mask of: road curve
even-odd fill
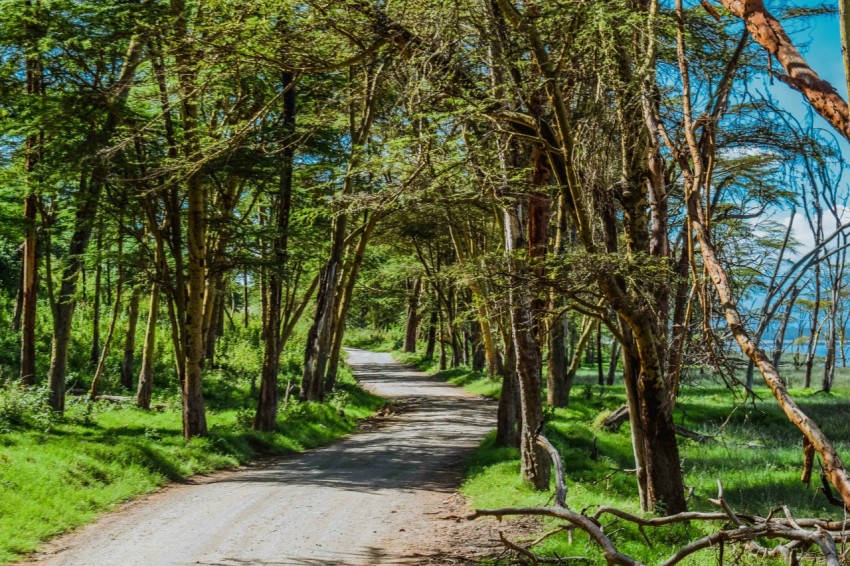
[[[394,362],[390,355],[351,349],[348,359],[362,385],[378,394],[398,401],[404,410],[372,430],[366,430],[334,444],[280,460],[271,465],[217,474],[207,481],[173,487],[136,501],[88,526],[53,541],[25,564],[76,566],[208,565],[212,566],[362,564],[423,564],[435,540],[455,523],[439,519],[440,507],[458,485],[460,465],[467,454],[495,424],[495,405]]]

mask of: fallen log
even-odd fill
[[[680,436],[694,441],[700,443],[718,443],[751,448],[767,448],[766,445],[755,443],[724,442],[713,436],[703,434],[686,428],[680,425],[674,425],[675,433]],[[601,427],[610,432],[616,432],[628,419],[628,405],[623,405],[608,415],[601,423]]]
[[[130,396],[103,395],[96,395],[94,398],[95,401],[102,401],[114,403],[129,403],[134,401],[134,397]]]

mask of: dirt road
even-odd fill
[[[351,350],[349,360],[363,385],[381,395],[399,401],[402,411],[381,425],[327,447],[293,456],[267,466],[222,473],[190,485],[174,486],[130,504],[91,525],[51,542],[30,564],[72,566],[247,565],[418,564],[441,562],[436,557],[451,541],[458,524],[442,517],[459,481],[459,468],[465,456],[495,424],[495,405],[393,362],[390,355]]]

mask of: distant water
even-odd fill
[[[808,350],[808,343],[796,344],[791,340],[786,340],[784,345],[783,354],[784,361],[790,361],[796,352],[800,352],[801,356],[804,358]],[[821,341],[817,343],[815,350],[815,357],[825,357],[827,350],[826,342]],[[761,346],[767,353],[772,355],[774,348],[774,340],[761,340]],[[850,340],[845,342],[845,354],[850,360]],[[836,355],[840,358],[840,342],[836,342]]]

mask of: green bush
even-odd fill
[[[0,389],[0,432],[7,432],[13,428],[27,428],[46,431],[50,429],[57,417],[48,404],[50,390],[46,387],[25,387],[17,383],[8,383]]]

